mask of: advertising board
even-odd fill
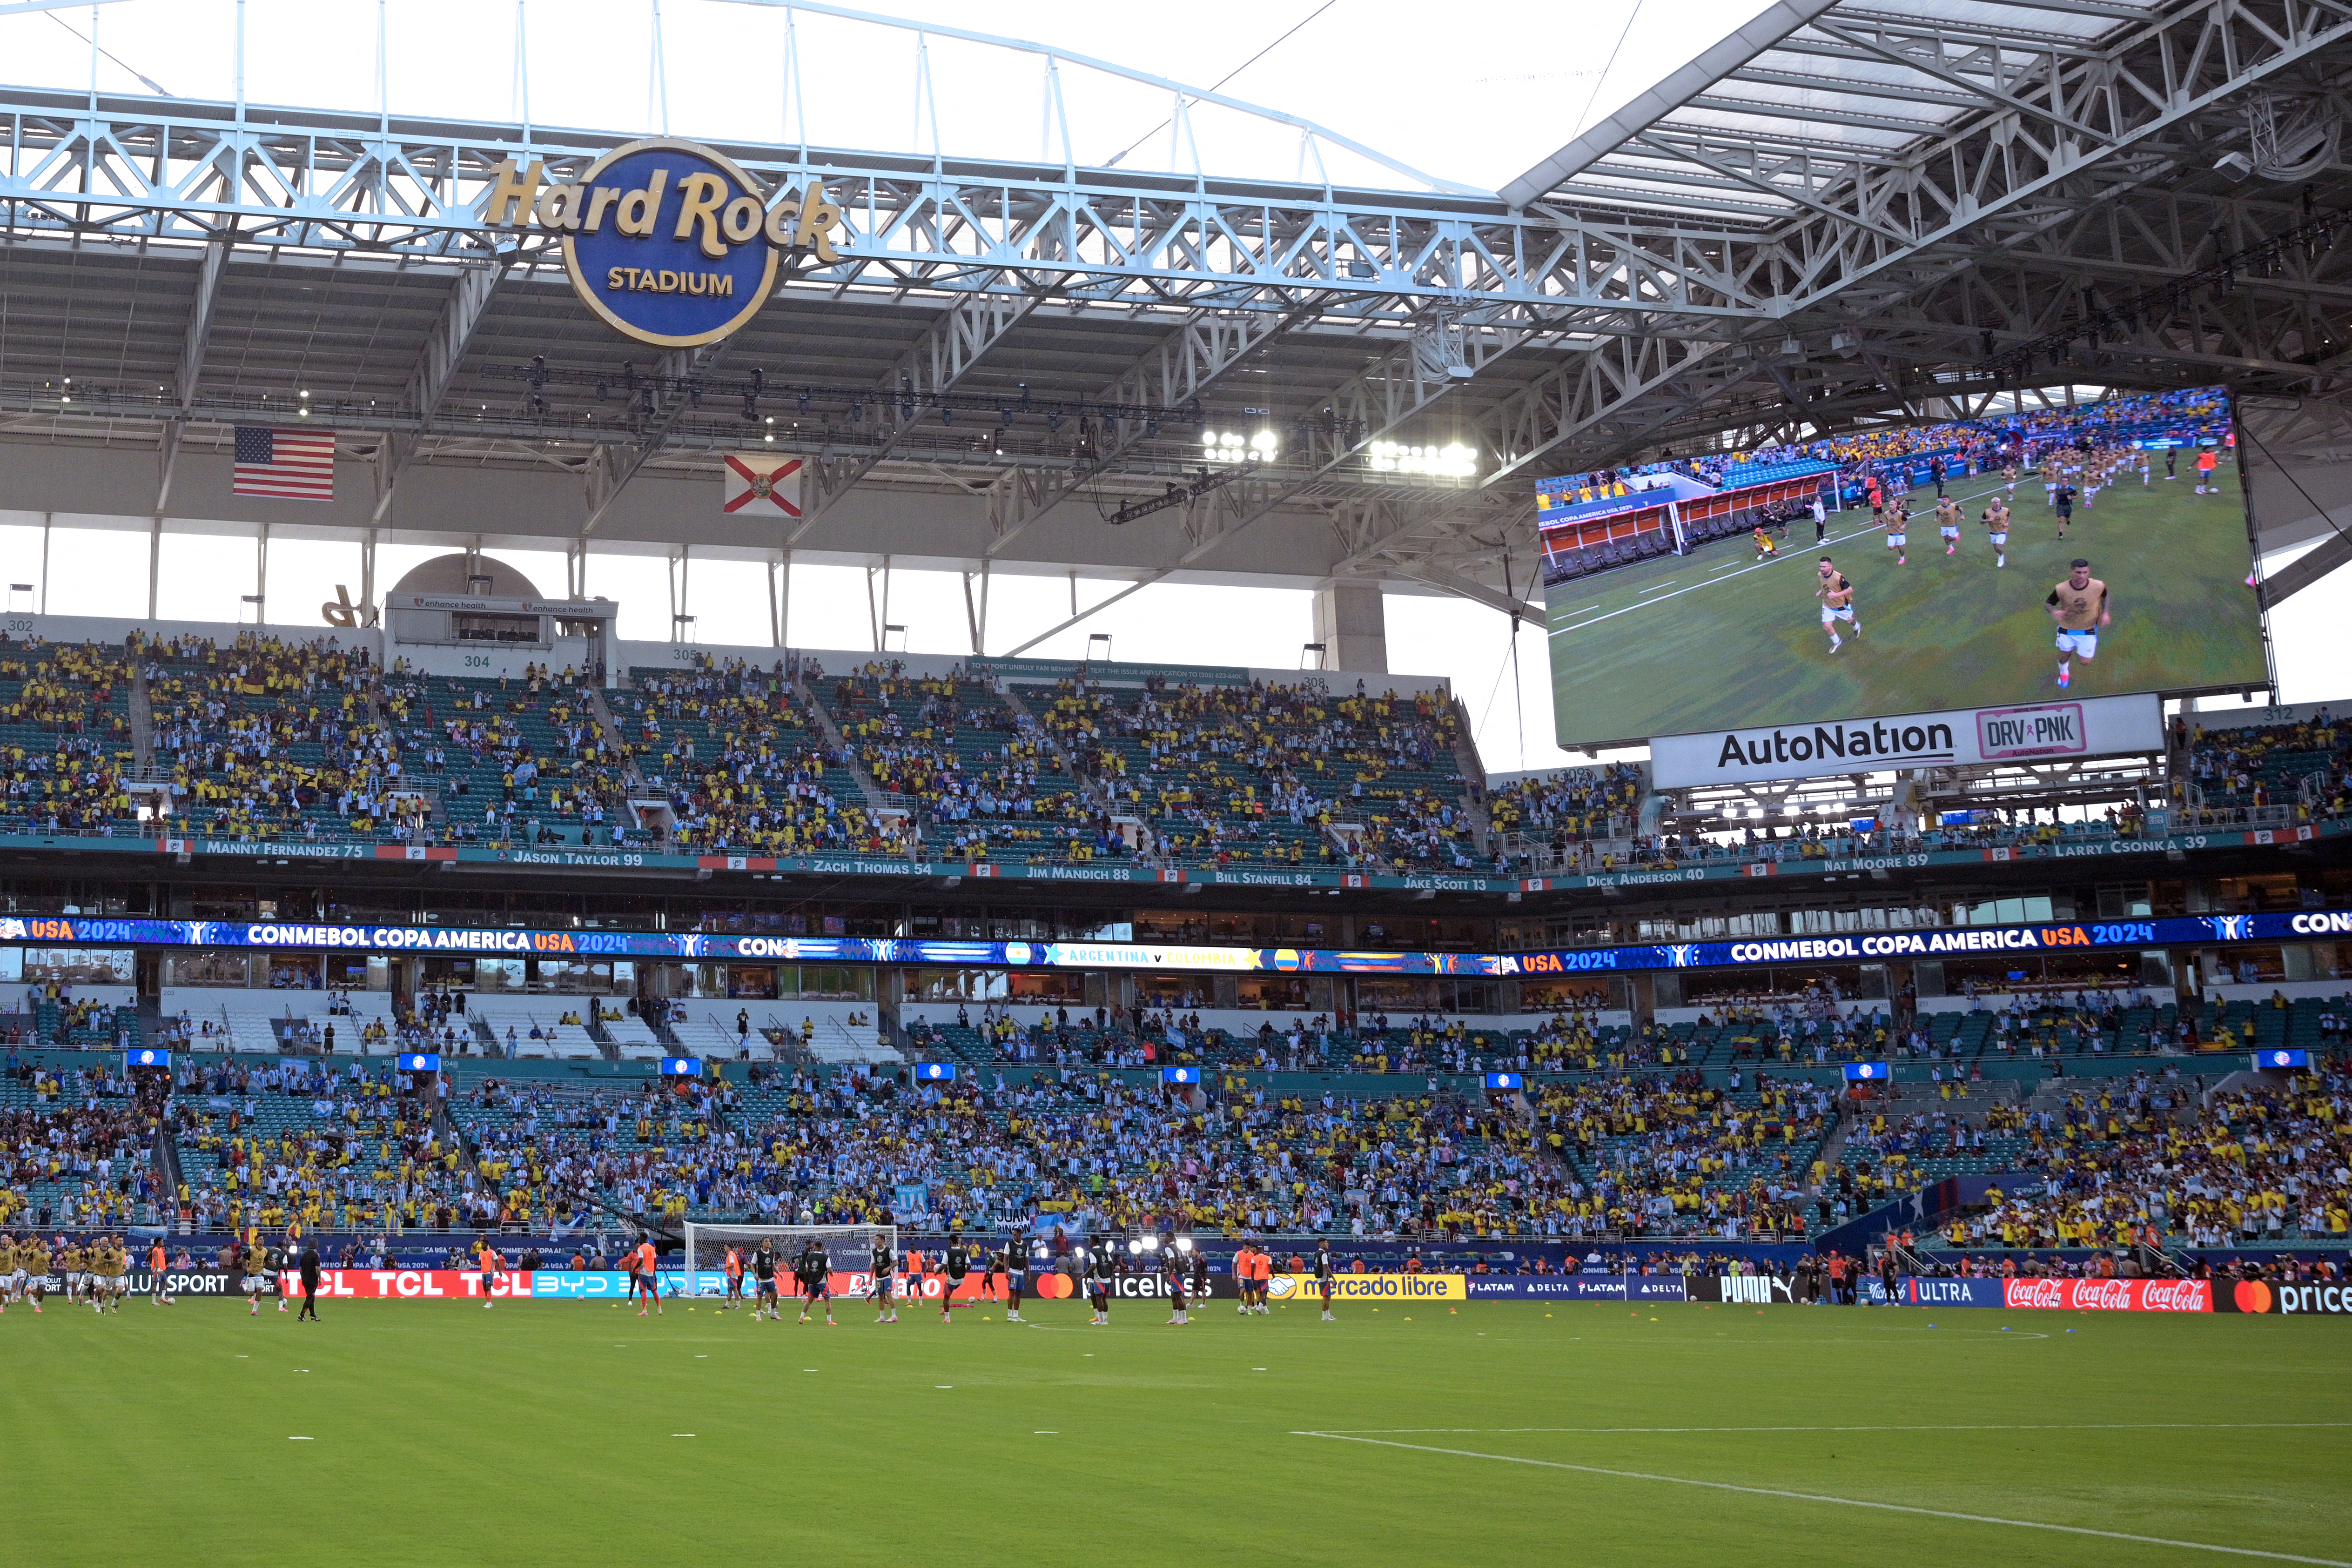
[[[2144,746],[2137,716],[2112,717],[2095,700],[2136,694],[2243,688],[2269,681],[2231,408],[2221,388],[2200,388],[1655,465],[1648,471],[1540,482],[1538,515],[1559,745],[1586,746],[1663,737],[1661,784],[1748,780],[1852,770],[1856,733],[1877,768],[2109,753]],[[1797,737],[1816,753],[1802,761],[1786,755]],[[1839,737],[1822,757],[1815,735]]]

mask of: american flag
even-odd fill
[[[335,433],[326,429],[237,426],[235,432],[234,494],[308,500],[332,501]]]

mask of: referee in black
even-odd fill
[[[299,1276],[304,1301],[297,1322],[306,1318],[319,1322],[315,1303],[320,1282],[321,1261],[314,1242],[306,1239],[299,1262]]]

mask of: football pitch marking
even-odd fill
[[[2305,1555],[2044,1522],[1717,1481],[1434,1446],[1402,1443],[1344,1431],[1295,1431],[1291,1434],[1454,1457],[1476,1458],[1608,1477],[1688,1486],[1715,1490],[2063,1533],[2316,1565],[2320,1568],[2352,1568],[2352,1563]],[[1689,1428],[1694,1431],[2061,1429],[2074,1428],[1866,1427],[1832,1428]],[[1522,1431],[1577,1430],[1528,1428]]]
[[[1835,1432],[1989,1431],[2210,1430],[2335,1428],[2352,1427],[2352,1422],[2260,1422],[2254,1423],[2121,1423],[1997,1425],[1988,1424],[1932,1425],[1680,1427],[1649,1427],[1397,1428],[1338,1429],[1293,1435],[1343,1437],[1376,1434],[1401,1435],[1432,1435],[1575,1434],[1579,1435],[1717,1434]]]

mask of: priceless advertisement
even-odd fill
[[[2221,387],[2112,397],[2091,403],[1653,465],[1650,471],[1547,481],[1539,526],[1559,745],[1578,747],[1668,736],[1711,748],[1705,768],[1660,769],[1662,786],[1853,771],[1853,736],[1867,737],[1870,768],[2091,754],[2140,744],[2105,740],[2092,699],[2262,685],[2269,679],[2231,406]],[[1907,715],[1889,746],[1874,718]],[[1803,764],[1781,754],[1801,738],[1815,755]]]
[[[2342,1282],[2294,1282],[2255,1281],[2213,1281],[2213,1311],[2227,1312],[2285,1315],[2352,1315],[2352,1285]]]
[[[2094,757],[2164,748],[2161,700],[2151,693],[1979,709],[1899,715],[1884,718],[1833,719],[1760,728],[1660,737],[1651,742],[1656,781],[1660,788],[1804,778],[1830,771]]]

